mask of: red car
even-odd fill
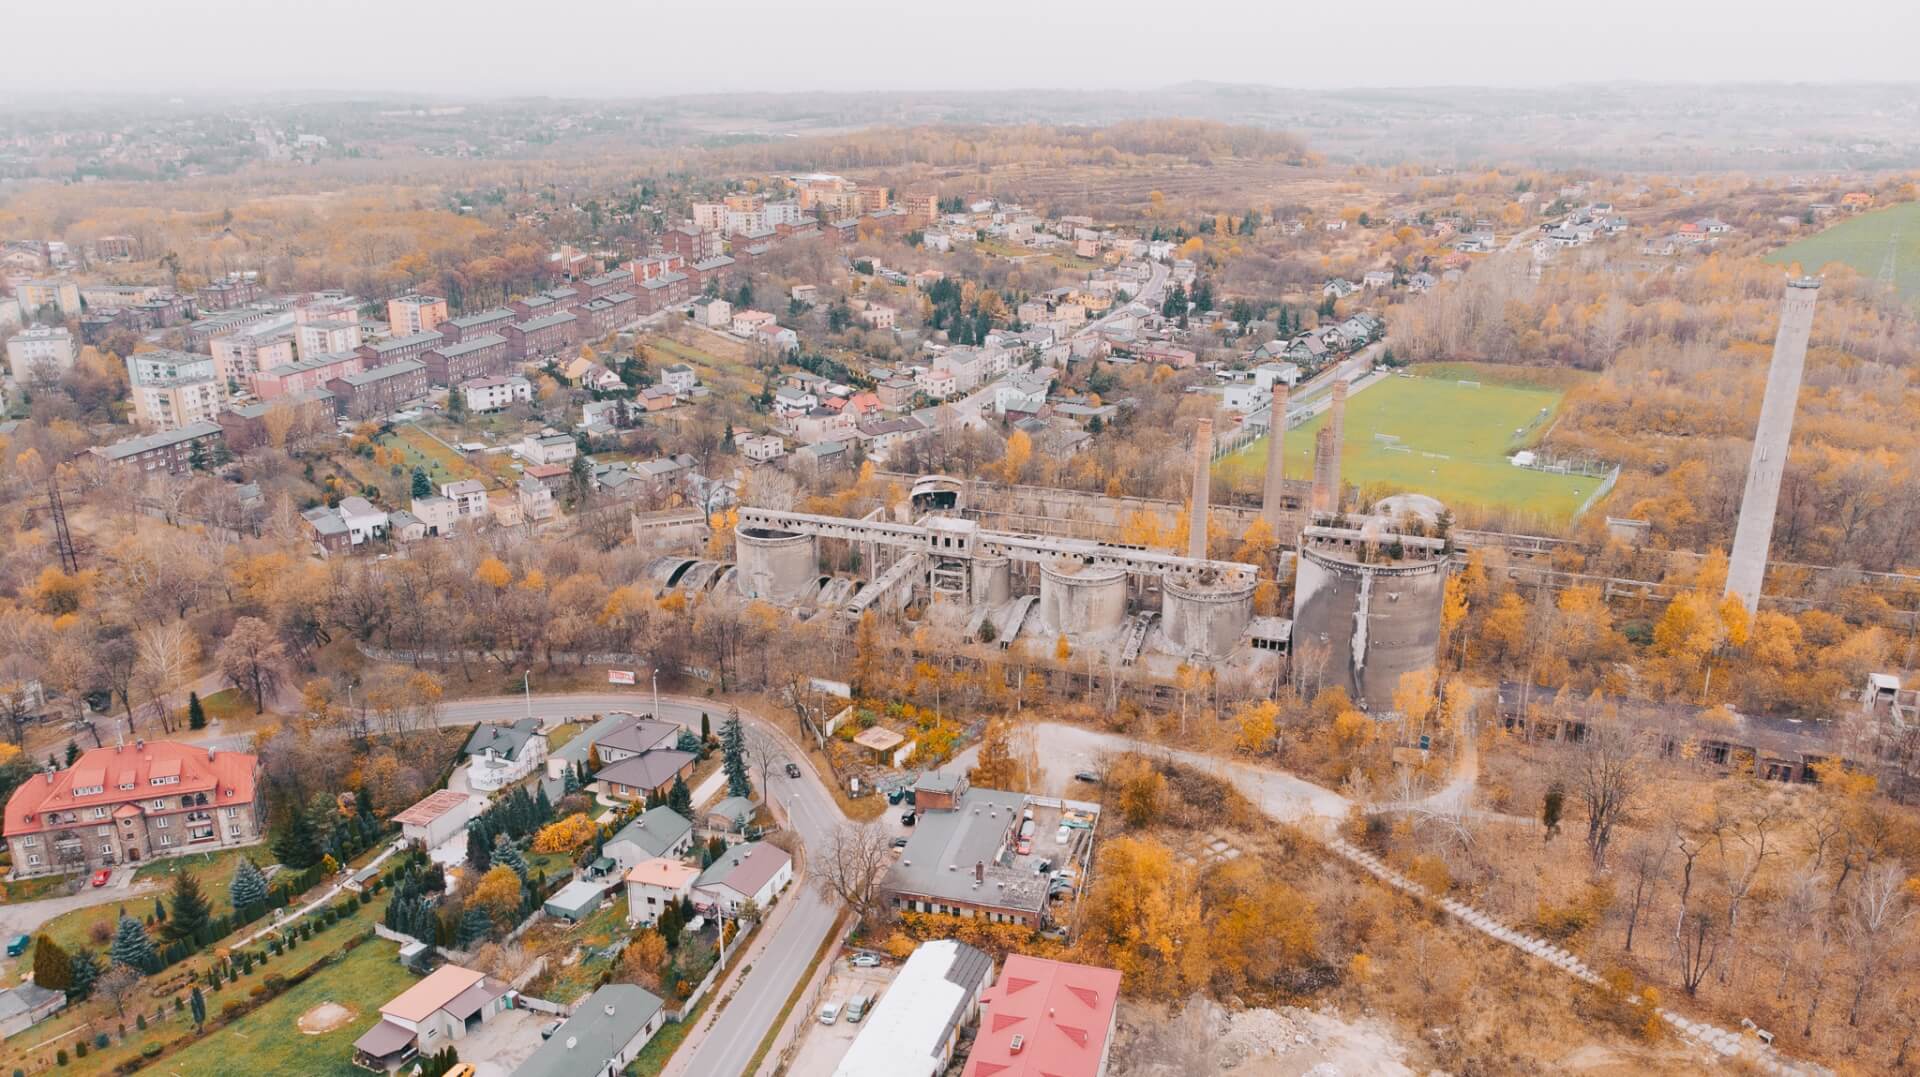
[[[111,869],[102,869],[93,874],[91,881],[91,885],[96,888],[105,886],[111,877]]]

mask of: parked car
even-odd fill
[[[893,839],[892,844],[895,849],[904,849],[909,843],[909,839],[903,836]]]
[[[1101,779],[1097,773],[1083,770],[1076,772],[1074,776],[1076,780],[1087,783],[1094,784],[1099,784]]]
[[[880,963],[879,959],[871,954],[860,954],[853,957],[850,961],[851,966],[857,968],[870,968],[877,967]]]
[[[790,779],[799,779],[801,776],[801,770],[796,763],[790,761],[785,764],[785,772]]]
[[[846,1020],[850,1023],[857,1023],[861,1020],[870,1004],[866,996],[856,996],[849,1001],[846,1010]]]
[[[30,935],[20,934],[11,939],[8,943],[6,949],[7,956],[14,957],[22,955],[27,949],[31,942]]]
[[[91,885],[96,888],[105,886],[111,877],[111,870],[103,868],[95,872],[91,879]]]
[[[910,808],[902,813],[900,818],[903,825],[909,827],[914,826],[916,821],[916,812]]]
[[[886,799],[890,805],[897,805],[902,802],[904,795],[903,791],[897,788],[887,792]]]
[[[834,1025],[839,1018],[840,1010],[839,1003],[829,1002],[821,1007],[818,1013],[818,1019],[822,1025]]]
[[[541,1028],[540,1033],[542,1040],[550,1039],[564,1023],[564,1019],[557,1019],[548,1023]]]

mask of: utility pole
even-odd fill
[[[526,709],[526,718],[532,718],[531,710],[530,687],[530,668],[523,672],[523,691]]]
[[[658,671],[656,666],[651,672],[651,676],[653,700],[653,712],[652,716],[655,721],[660,720],[660,708],[658,688]]]

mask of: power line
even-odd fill
[[[48,503],[54,530],[56,551],[63,571],[69,575],[77,574],[79,570],[78,557],[69,528],[63,500],[59,488],[57,476],[48,476]]]

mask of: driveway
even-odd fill
[[[480,1025],[474,1032],[455,1042],[460,1058],[475,1065],[476,1077],[508,1077],[543,1044],[538,1031],[556,1017],[529,1009],[512,1009],[500,1013]]]
[[[73,910],[126,901],[132,896],[157,890],[159,886],[150,879],[135,886],[110,886],[95,888],[85,884],[86,876],[82,876],[83,888],[76,894],[14,904],[0,905],[0,937],[9,938],[17,934],[31,934],[51,919]]]

